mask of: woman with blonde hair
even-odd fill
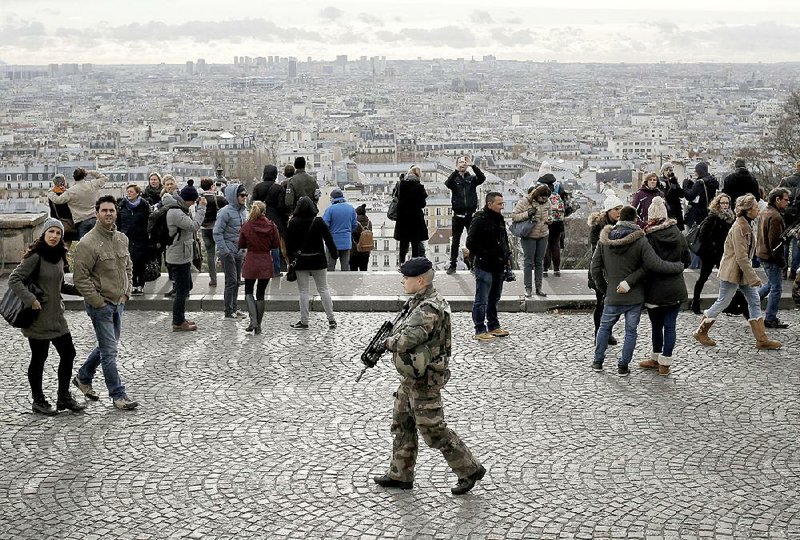
[[[782,347],[781,343],[767,337],[761,309],[758,288],[763,284],[751,265],[756,248],[756,239],[752,224],[759,212],[758,204],[753,194],[746,194],[736,200],[736,219],[727,235],[718,273],[720,284],[719,296],[715,303],[703,313],[699,327],[693,334],[697,341],[706,346],[715,346],[716,342],[707,335],[719,314],[726,308],[733,298],[737,290],[741,291],[747,300],[750,317],[748,321],[756,341],[756,349],[778,349]]]
[[[393,238],[399,242],[399,265],[405,260],[410,244],[412,257],[422,256],[421,247],[423,242],[429,238],[427,227],[422,210],[426,205],[427,193],[420,181],[421,177],[421,168],[413,164],[405,176],[396,187],[398,203],[397,208],[397,218]]]
[[[238,247],[247,250],[243,260],[242,276],[245,281],[245,299],[250,319],[250,323],[246,330],[255,334],[261,334],[261,325],[265,309],[265,292],[270,280],[274,275],[272,250],[280,246],[280,236],[276,224],[266,217],[266,205],[261,201],[253,201],[246,223],[241,227],[239,236]]]

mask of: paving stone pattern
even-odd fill
[[[172,334],[169,313],[136,311],[125,314],[120,356],[121,374],[131,396],[142,403],[136,412],[116,411],[107,396],[78,414],[65,412],[52,419],[31,414],[26,375],[29,348],[19,332],[3,327],[4,375],[0,380],[0,537],[5,539],[320,538],[456,538],[479,539],[596,538],[684,539],[719,538],[800,538],[800,368],[797,311],[780,313],[793,329],[769,332],[787,345],[782,352],[756,352],[745,321],[723,317],[711,331],[720,346],[710,349],[697,346],[689,335],[697,317],[682,312],[673,375],[667,378],[635,368],[627,379],[616,376],[614,355],[621,347],[611,347],[604,374],[589,370],[592,338],[591,314],[501,314],[501,320],[513,335],[491,343],[474,342],[469,313],[454,314],[453,377],[444,394],[447,419],[489,470],[472,494],[455,498],[448,489],[457,481],[438,452],[422,447],[413,491],[382,490],[370,478],[386,471],[391,447],[389,428],[395,377],[386,359],[356,384],[360,351],[387,314],[340,312],[338,329],[328,330],[322,313],[311,313],[311,331],[288,330],[297,313],[267,312],[262,337],[246,336],[242,324],[221,321],[218,312],[191,313],[201,332]],[[81,362],[95,339],[85,313],[69,312],[68,316]],[[52,348],[45,375],[46,390],[54,400],[56,355]],[[636,359],[648,352],[649,324],[643,316]],[[106,393],[100,374],[94,387]]]

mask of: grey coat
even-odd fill
[[[592,257],[591,274],[598,290],[606,293],[606,305],[625,305],[642,304],[644,300],[644,288],[641,280],[631,284],[629,292],[622,294],[617,292],[617,286],[642,266],[645,271],[666,274],[682,273],[684,267],[682,262],[667,262],[658,257],[650,244],[645,237],[645,233],[639,227],[628,222],[619,222],[613,228],[610,224],[601,230],[599,242]]]
[[[28,338],[40,340],[49,340],[69,333],[69,327],[64,316],[65,308],[60,294],[80,295],[73,285],[64,283],[63,262],[51,263],[43,259],[38,254],[34,254],[29,257],[25,258],[10,275],[8,285],[22,301],[25,307],[30,307],[36,298],[27,288],[24,283],[30,275],[36,273],[37,263],[40,269],[33,281],[44,291],[44,295],[40,302],[42,309],[37,318],[30,327],[21,329],[23,335]]]
[[[166,220],[169,234],[174,238],[173,243],[166,248],[166,263],[178,265],[188,263],[192,261],[194,254],[194,244],[195,232],[201,228],[205,215],[206,209],[205,205],[197,205],[193,219],[179,207],[179,204],[171,195],[165,194],[162,198],[163,206],[169,208],[166,215]]]

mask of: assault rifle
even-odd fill
[[[776,246],[772,248],[772,251],[775,252],[783,247],[787,242],[791,242],[791,238],[796,238],[800,232],[800,220],[798,220],[789,227],[785,228],[779,237]]]
[[[380,358],[386,351],[385,342],[396,325],[407,315],[410,308],[411,298],[405,302],[405,303],[393,321],[385,321],[371,340],[364,351],[361,356],[361,360],[365,367],[362,369],[355,382],[359,382],[361,378],[368,369],[374,367],[378,362]]]

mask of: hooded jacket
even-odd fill
[[[486,181],[486,176],[477,166],[473,165],[471,167],[475,174],[468,173],[469,167],[462,177],[458,170],[453,171],[445,182],[445,186],[451,190],[451,204],[454,215],[463,216],[474,213],[478,207],[477,187]]]
[[[244,191],[244,187],[238,183],[234,183],[227,186],[224,190],[224,196],[228,203],[227,205],[218,211],[213,231],[213,236],[216,246],[217,255],[221,256],[230,254],[235,255],[239,253],[238,241],[241,228],[246,221],[246,210],[244,205],[239,202],[238,193]]]
[[[147,201],[140,197],[140,203],[134,206],[127,198],[121,200],[117,206],[117,226],[118,230],[127,236],[129,241],[129,251],[132,259],[138,260],[147,258],[150,254],[147,227],[151,210]]]
[[[264,202],[266,209],[266,217],[274,223],[278,228],[280,235],[284,236],[286,232],[286,218],[285,190],[281,185],[276,182],[278,172],[276,167],[272,165],[266,165],[264,171],[264,180],[254,186],[252,199]]]
[[[684,269],[683,263],[665,261],[658,257],[645,237],[645,232],[632,222],[619,221],[615,226],[605,226],[600,234],[600,239],[591,261],[591,276],[600,291],[605,291],[607,305],[627,305],[642,304],[644,300],[644,288],[641,279],[631,283],[629,292],[622,294],[617,292],[618,285],[632,276],[634,272],[642,268],[646,271],[667,274],[680,274]]]
[[[353,231],[357,229],[358,223],[355,210],[352,205],[347,204],[344,197],[337,197],[331,200],[331,205],[325,211],[322,218],[328,227],[338,251],[351,249]]]
[[[466,245],[474,262],[474,266],[490,273],[499,273],[505,271],[509,258],[510,250],[505,221],[501,214],[485,207],[479,211],[475,213],[467,234]]]
[[[203,222],[207,206],[201,205],[196,205],[194,218],[190,217],[188,213],[172,195],[165,193],[162,199],[163,207],[168,208],[166,218],[168,233],[173,239],[172,244],[166,247],[166,263],[178,265],[189,263],[193,260],[195,232],[200,229]]]
[[[589,239],[592,253],[593,254],[598,244],[601,232],[605,226],[615,224],[610,219],[607,211],[592,212],[588,218],[587,223],[590,227]],[[591,270],[591,266],[588,271],[588,287],[593,290],[597,290],[597,287],[592,277]]]
[[[87,176],[82,180],[78,181],[64,192],[60,194],[50,191],[47,194],[48,199],[55,204],[59,204],[68,203],[73,219],[76,224],[96,216],[95,207],[95,203],[98,198],[99,191],[105,184],[107,180],[106,176],[97,171],[93,170],[87,172]]]
[[[688,296],[685,282],[682,273],[663,274],[655,273],[646,273],[641,267],[625,280],[630,285],[640,280],[644,280],[644,296],[646,305],[665,306],[673,306],[687,300]],[[672,219],[666,219],[661,223],[645,227],[646,238],[657,256],[665,261],[680,262],[686,267],[690,264],[691,258],[686,239],[676,226],[676,221]]]
[[[338,251],[328,228],[324,221],[316,216],[317,208],[310,198],[302,197],[299,201],[292,218],[290,219],[287,229],[286,245],[289,261],[296,261],[296,270],[319,270],[327,268],[327,259],[324,248],[326,245],[332,258],[338,258]]]

